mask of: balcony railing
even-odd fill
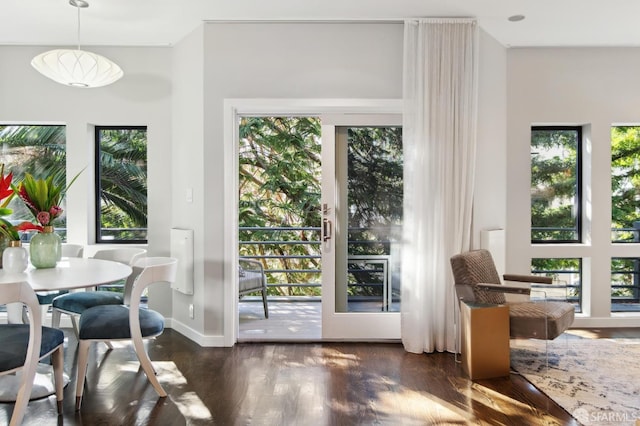
[[[269,294],[273,296],[278,295],[290,296],[297,295],[320,295],[322,269],[321,264],[320,239],[321,231],[320,227],[240,227],[239,253],[241,257],[253,259],[263,262]],[[365,233],[388,236],[396,230],[389,227],[349,228],[349,238],[348,243],[351,253],[365,253],[350,255],[348,261],[348,274],[349,300],[373,299],[382,301],[383,306],[389,306],[393,300],[389,254],[390,240],[381,238],[369,239],[361,238]]]
[[[320,227],[239,227],[241,239],[239,243],[239,252],[242,257],[258,260],[263,264],[270,294],[290,295],[319,295],[319,291],[310,293],[303,291],[298,292],[290,291],[286,294],[282,294],[282,288],[300,289],[307,288],[321,288],[320,278],[321,274]],[[307,279],[303,282],[298,282],[302,277]],[[285,239],[283,233],[290,234]],[[292,234],[298,235],[297,240]],[[252,239],[243,239],[247,237]]]

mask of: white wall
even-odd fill
[[[203,135],[201,140],[196,133],[200,117],[191,117],[174,109],[174,146],[202,154],[200,158],[174,154],[175,225],[186,223],[196,228],[196,248],[197,270],[194,296],[174,298],[174,328],[179,317],[181,331],[197,342],[207,345],[223,345],[225,304],[225,291],[231,291],[232,279],[224,275],[224,247],[225,215],[235,214],[234,207],[224,205],[224,187],[231,184],[225,181],[224,146],[232,142],[224,139],[224,121],[223,104],[225,99],[255,98],[347,98],[400,99],[402,95],[402,24],[378,23],[205,23],[203,39],[198,30],[173,48],[188,65],[175,65],[176,95],[183,99],[174,103],[178,108],[200,102],[198,94],[190,91],[190,100],[180,94],[189,80],[198,90],[200,67],[197,50],[201,49],[204,60],[203,92],[204,98]],[[506,55],[504,49],[482,31],[481,42],[482,47],[480,93],[479,155],[482,163],[477,172],[477,188],[480,194],[476,209],[474,238],[478,240],[480,228],[505,226],[506,197],[504,188],[505,144],[505,86]],[[188,205],[181,200],[185,185],[193,185],[195,194],[203,193],[204,206]],[[195,304],[195,319],[185,318],[189,303]],[[178,220],[178,211],[186,215],[185,220]],[[188,67],[193,67],[193,75],[189,74]]]
[[[205,293],[203,273],[206,260],[203,247],[206,236],[204,229],[205,219],[212,216],[204,210],[206,191],[203,177],[205,164],[204,151],[204,68],[203,27],[200,26],[172,49],[173,73],[173,103],[172,112],[173,128],[172,138],[173,142],[171,160],[173,172],[172,191],[175,195],[172,205],[173,227],[194,229],[194,295],[190,296],[177,292],[173,292],[173,314],[172,327],[196,341],[203,342],[205,323],[203,314],[208,305]],[[189,304],[194,304],[194,319],[189,317]],[[187,191],[191,191],[193,195],[192,203],[187,201]],[[207,191],[216,191],[216,186],[208,185]]]
[[[478,127],[474,199],[472,244],[473,248],[480,248],[480,232],[485,229],[504,229],[506,225],[507,204],[506,189],[506,149],[507,145],[506,130],[507,101],[506,96],[506,49],[494,39],[484,31],[480,31],[479,69],[478,112]]]
[[[207,188],[204,205],[208,218],[205,224],[204,299],[208,305],[205,312],[205,335],[221,336],[224,331],[224,294],[232,288],[231,277],[224,277],[224,231],[229,222],[227,216],[237,214],[225,207],[223,187],[232,183],[225,182],[223,158],[224,145],[232,142],[224,140],[223,101],[228,98],[391,98],[398,99],[402,97],[402,24],[392,24],[212,23],[205,25],[205,130],[204,157],[207,164],[204,171],[204,182]]]
[[[169,154],[171,147],[171,81],[170,48],[102,48],[93,50],[112,59],[122,67],[125,73],[121,80],[110,86],[93,89],[81,89],[62,86],[44,77],[30,66],[31,58],[51,47],[36,47],[0,46],[0,124],[33,124],[54,123],[66,125],[68,174],[70,178],[83,167],[87,167],[68,192],[66,213],[69,225],[68,242],[84,244],[93,244],[94,165],[93,125],[146,125],[148,129],[149,229],[148,248],[152,255],[167,255],[169,251],[168,239],[171,222],[171,167]],[[167,289],[153,289],[160,310],[167,316],[171,316],[170,305],[165,304]],[[97,249],[94,245],[85,249],[85,255],[90,255]]]
[[[534,257],[580,257],[584,258],[583,271],[584,292],[583,309],[585,313],[576,320],[576,325],[606,326],[638,325],[638,316],[626,314],[610,315],[610,258],[618,256],[637,257],[639,246],[634,244],[614,245],[610,242],[611,214],[610,143],[610,128],[613,123],[640,123],[640,80],[637,75],[640,68],[640,48],[524,48],[508,50],[508,144],[507,191],[508,197],[507,230],[508,264],[516,272],[525,273],[530,270],[530,259]],[[586,163],[592,161],[587,169],[583,193],[587,201],[583,209],[587,225],[585,243],[580,245],[530,245],[530,128],[532,124],[564,124],[587,125]]]
[[[93,173],[93,152],[91,124],[147,125],[149,130],[149,251],[157,256],[169,254],[169,231],[171,227],[193,228],[195,232],[195,272],[194,295],[188,296],[166,289],[153,289],[152,306],[167,316],[167,324],[202,345],[223,345],[225,297],[231,285],[231,279],[223,274],[225,215],[231,214],[224,202],[224,143],[224,100],[230,98],[343,98],[400,99],[402,95],[402,23],[208,23],[195,30],[173,48],[103,48],[94,50],[120,63],[126,76],[114,85],[99,89],[83,90],[64,87],[41,76],[29,66],[30,59],[45,48],[0,46],[0,123],[60,122],[67,125],[69,167],[71,171],[90,165],[68,194],[68,215],[74,226],[69,235],[70,242],[91,242]],[[478,153],[473,239],[478,242],[480,229],[505,226],[504,164],[505,128],[505,50],[481,30]],[[186,190],[193,188],[193,202],[186,202]],[[195,315],[192,320],[188,314],[188,304],[194,304]]]

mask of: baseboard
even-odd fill
[[[170,328],[178,332],[202,347],[225,347],[225,340],[223,335],[204,335],[180,322],[171,318],[165,318],[165,327]]]
[[[636,315],[634,316],[604,317],[585,317],[581,318],[576,316],[572,325],[572,328],[611,328],[640,327],[640,316]]]

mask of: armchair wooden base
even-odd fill
[[[463,368],[472,380],[508,376],[510,372],[509,306],[503,305],[493,305],[464,302],[460,304],[462,345],[461,350]]]

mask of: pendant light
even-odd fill
[[[77,8],[77,22],[78,41],[77,49],[58,49],[45,52],[33,58],[31,65],[43,75],[59,83],[73,87],[88,88],[94,88],[112,84],[123,76],[123,71],[117,64],[100,55],[80,49],[80,9],[89,7],[88,1],[80,0],[69,0],[69,4]]]

